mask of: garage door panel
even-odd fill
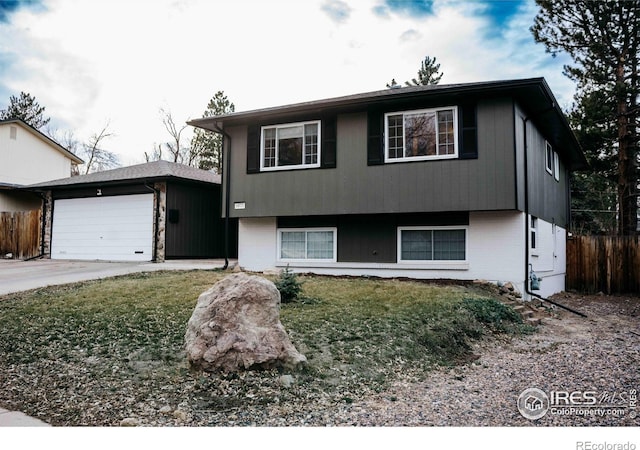
[[[56,200],[54,206],[52,241],[52,259],[115,260],[148,261],[152,259],[153,239],[153,194],[141,194],[137,195]]]

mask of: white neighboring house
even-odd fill
[[[32,193],[21,191],[17,188],[32,184],[71,176],[73,165],[82,164],[84,161],[44,134],[19,119],[0,120],[0,212],[8,212],[27,211],[41,209],[42,201],[40,197]]]

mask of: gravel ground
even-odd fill
[[[640,297],[584,296],[564,294],[551,299],[588,315],[584,318],[558,307],[545,317],[538,333],[507,341],[485,343],[475,351],[480,357],[471,364],[450,369],[433,372],[424,382],[398,382],[388,391],[354,404],[349,408],[346,423],[365,426],[577,426],[636,426],[640,424],[640,404],[637,409],[630,407],[630,397],[640,391]],[[603,415],[551,414],[551,410],[543,417],[534,421],[524,418],[517,409],[517,398],[526,388],[539,388],[547,394],[551,391],[595,391],[598,403],[606,396],[604,403],[621,406],[624,416]]]

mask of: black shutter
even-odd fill
[[[459,159],[473,159],[478,158],[477,127],[477,123],[476,104],[474,103],[461,104],[459,110],[460,115],[459,136]]]
[[[382,112],[378,110],[370,110],[368,113],[368,123],[367,136],[368,140],[367,145],[367,165],[379,165],[384,164],[384,144],[383,140],[384,132],[384,125],[383,120],[384,116]]]
[[[260,172],[260,127],[256,125],[251,125],[248,127],[247,140],[247,173],[256,173]]]
[[[337,142],[336,133],[337,133],[336,126],[336,116],[330,116],[322,119],[322,133],[321,156],[321,168],[336,168],[336,140]]]

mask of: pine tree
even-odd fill
[[[636,1],[615,0],[607,1],[583,0],[535,0],[540,8],[531,29],[536,41],[543,43],[548,51],[554,55],[563,51],[572,56],[574,66],[565,66],[565,74],[578,83],[578,102],[599,92],[600,100],[609,106],[614,143],[600,148],[605,153],[601,159],[608,161],[615,173],[618,216],[617,233],[621,235],[637,234],[638,216],[638,108],[637,101],[640,91],[638,80],[638,64],[640,44],[640,4]],[[592,107],[583,111],[590,114],[597,110]]]
[[[46,126],[51,119],[44,116],[45,107],[40,106],[35,97],[29,94],[30,93],[21,92],[19,97],[11,96],[8,107],[4,110],[0,110],[0,120],[16,119],[20,119],[31,126],[39,130]]]

